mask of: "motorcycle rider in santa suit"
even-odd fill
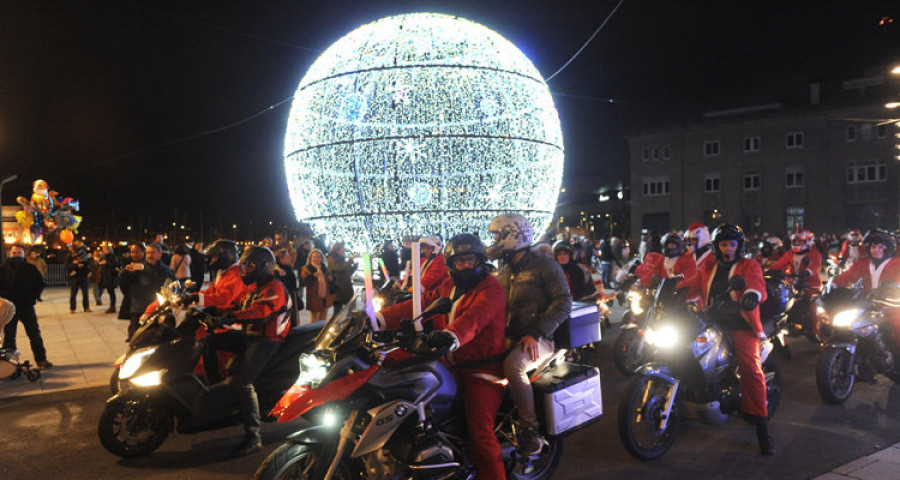
[[[539,425],[534,403],[533,390],[527,372],[554,353],[553,333],[569,316],[572,306],[572,297],[563,271],[556,260],[538,255],[531,251],[533,229],[528,219],[518,214],[500,214],[489,223],[488,232],[493,235],[493,243],[487,250],[488,259],[503,259],[497,278],[505,293],[507,301],[506,324],[506,345],[509,352],[504,362],[504,370],[518,413],[519,430],[518,447],[522,455],[533,455],[540,452],[545,441],[538,432]]]
[[[432,317],[433,330],[429,337],[442,335],[459,347],[445,358],[452,365],[462,381],[466,418],[474,462],[479,478],[492,479],[504,479],[505,473],[499,442],[493,430],[496,415],[501,403],[503,392],[501,363],[505,352],[504,341],[506,302],[502,287],[491,272],[482,242],[473,234],[459,234],[450,239],[444,251],[450,276],[434,289],[424,292],[422,305],[427,305],[439,298],[449,298],[454,302],[450,314]],[[385,308],[376,315],[383,328],[400,329],[401,320],[412,316],[412,300]],[[429,338],[428,343],[433,344],[441,339]]]
[[[864,239],[860,229],[852,229],[847,233],[847,237],[842,244],[840,252],[838,256],[840,261],[841,267],[849,263],[851,265],[857,261],[867,256],[866,248],[863,248]]]
[[[805,229],[800,231],[798,226],[798,230],[791,235],[791,250],[785,253],[780,260],[773,265],[771,269],[781,270],[787,273],[797,274],[803,269],[808,270],[810,274],[807,280],[807,290],[812,294],[818,294],[822,288],[822,281],[819,275],[822,264],[822,258],[820,252],[814,246],[814,234],[810,231]],[[809,264],[804,268],[802,264],[804,258],[809,258]],[[815,306],[813,303],[813,310]]]
[[[214,344],[215,348],[235,352],[235,360],[226,384],[237,390],[240,401],[240,418],[245,430],[245,434],[241,443],[228,454],[232,457],[240,457],[257,452],[263,447],[260,431],[260,416],[257,396],[253,384],[261,374],[271,357],[277,353],[290,329],[289,309],[291,301],[282,282],[274,276],[275,258],[271,251],[264,247],[250,247],[242,256],[239,263],[240,279],[249,289],[242,301],[235,309],[225,314],[220,321],[224,324],[238,323],[241,330],[233,330],[208,336],[206,342]]]
[[[876,229],[867,233],[863,242],[867,256],[854,262],[847,271],[834,278],[833,283],[841,287],[848,287],[862,279],[864,292],[868,293],[884,284],[891,283],[900,283],[900,258],[895,257],[896,249],[896,244],[890,233]],[[885,319],[888,323],[895,348],[900,347],[900,312],[896,309],[891,309],[885,312]]]
[[[685,243],[681,236],[674,232],[668,232],[662,239],[663,253],[655,252],[648,253],[643,262],[635,271],[635,275],[640,278],[640,285],[647,287],[652,286],[654,276],[660,279],[668,278],[678,275],[683,275],[685,279],[694,276],[697,272],[697,266],[693,255],[686,250]]]
[[[447,278],[448,270],[445,257],[440,251],[441,245],[441,241],[439,237],[435,235],[430,235],[421,238],[418,242],[420,246],[420,262],[421,268],[420,273],[421,277],[420,281],[423,293],[436,289]],[[412,293],[412,288],[411,267],[406,273],[401,288]]]
[[[704,224],[699,222],[695,222],[690,225],[684,234],[685,242],[688,250],[693,256],[697,266],[700,266],[702,262],[709,260],[710,262],[715,257],[711,255],[710,236],[708,227]]]
[[[764,271],[770,269],[781,259],[784,254],[783,242],[778,236],[771,236],[766,239],[759,242],[759,252],[756,256],[755,259],[761,266]]]
[[[738,225],[722,224],[712,234],[713,251],[716,261],[704,262],[700,267],[697,275],[679,282],[678,288],[688,287],[688,300],[698,301],[703,305],[708,305],[729,288],[728,279],[735,275],[743,276],[746,282],[744,290],[730,292],[730,299],[740,305],[740,315],[726,313],[729,306],[725,305],[718,315],[722,326],[732,337],[740,375],[741,407],[745,419],[755,426],[761,454],[773,455],[775,451],[772,438],[769,433],[767,423],[768,419],[766,385],[760,357],[760,341],[766,338],[760,319],[759,304],[766,299],[765,286],[761,268],[757,262],[742,257],[745,239],[742,229]]]

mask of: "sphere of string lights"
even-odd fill
[[[284,157],[289,194],[298,220],[311,223],[318,233],[327,233],[330,239],[343,240],[355,251],[371,249],[385,240],[405,235],[441,234],[444,239],[461,232],[473,232],[487,239],[487,225],[495,214],[513,212],[527,216],[538,231],[549,224],[561,182],[564,153],[558,115],[546,83],[532,63],[512,43],[486,27],[461,18],[431,13],[417,13],[388,17],[360,27],[335,42],[312,64],[296,90],[287,126]]]

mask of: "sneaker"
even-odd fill
[[[520,431],[518,437],[518,449],[521,454],[526,456],[537,455],[541,450],[543,446],[546,442],[534,427],[529,427]]]
[[[37,362],[37,367],[41,369],[48,369],[54,366],[51,362],[44,360],[45,361],[41,361]]]

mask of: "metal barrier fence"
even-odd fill
[[[66,274],[66,268],[64,264],[48,264],[48,271],[46,281],[47,286],[62,286],[67,285],[68,278]]]

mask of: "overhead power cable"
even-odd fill
[[[604,27],[624,2],[624,0],[620,0],[613,10],[610,13],[607,17],[594,32],[591,36],[572,57],[555,72],[546,78],[546,82],[549,82],[566,68],[590,43]]]
[[[106,160],[72,170],[73,173],[85,171],[127,158],[139,155],[178,143],[221,132],[239,126],[267,113],[268,113],[285,104],[293,99],[292,95],[250,116],[235,122],[226,125],[167,141],[134,151]]]

